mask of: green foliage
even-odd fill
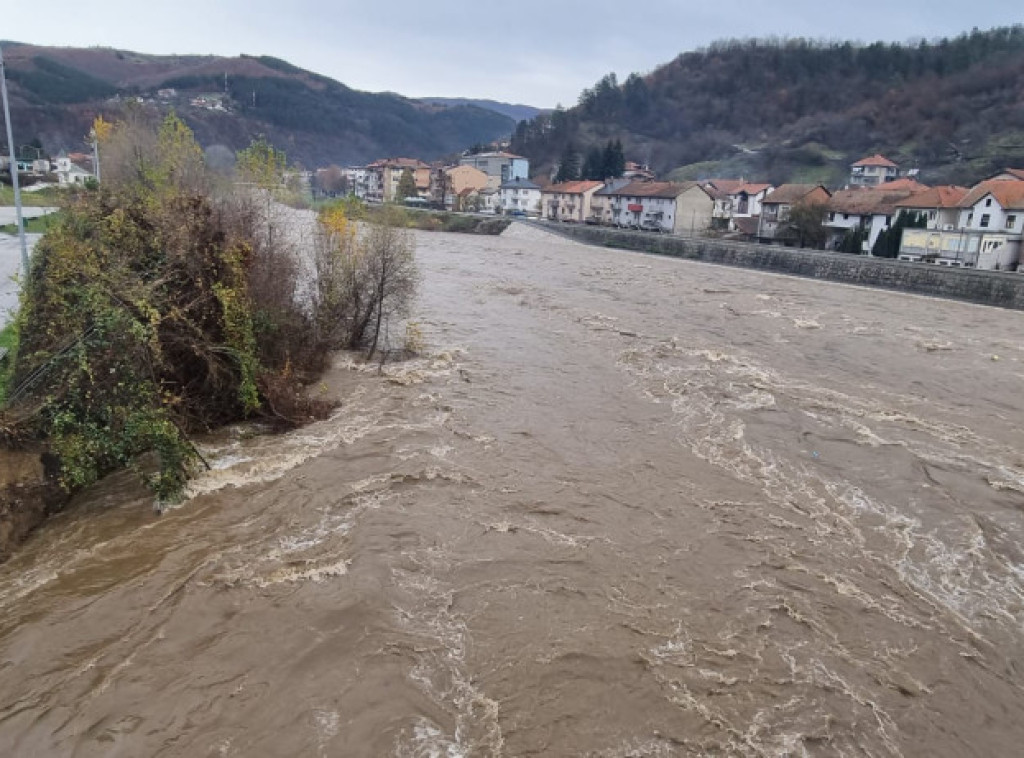
[[[49,214],[23,220],[26,233],[44,233],[50,226],[54,224],[59,216],[59,212],[54,214]],[[10,235],[14,235],[18,234],[17,223],[0,226],[0,233],[5,233]]]
[[[863,254],[863,243],[867,236],[867,230],[863,225],[859,225],[846,231],[840,241],[837,250],[844,253],[858,255]]]
[[[900,211],[894,223],[889,227],[881,232],[872,248],[871,253],[874,257],[894,258],[898,257],[902,239],[903,229],[908,228],[925,228],[927,223],[927,217],[924,213]]]
[[[411,169],[407,168],[403,170],[398,183],[396,196],[395,200],[400,201],[406,198],[418,196],[415,179]]]
[[[44,56],[35,56],[33,60],[33,69],[6,68],[7,75],[13,82],[17,82],[33,99],[47,103],[59,103],[64,104],[81,103],[116,95],[116,88],[104,81],[62,64]]]
[[[263,189],[270,189],[283,186],[284,182],[284,173],[287,167],[287,159],[285,153],[275,148],[262,136],[250,143],[249,147],[237,153],[236,158],[236,167],[241,180],[255,185]]]
[[[826,205],[815,203],[798,203],[791,207],[785,229],[785,236],[794,241],[800,247],[822,248],[827,236],[827,229],[822,225],[827,212]]]
[[[0,352],[6,351],[6,357],[0,360],[0,408],[5,404],[8,393],[9,385],[12,376],[18,348],[18,319],[0,329]]]
[[[580,178],[580,158],[572,143],[568,142],[562,152],[559,161],[559,165],[558,172],[555,177],[555,182],[559,183],[577,180]]]

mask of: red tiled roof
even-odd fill
[[[828,209],[832,211],[856,215],[890,215],[894,213],[898,202],[905,199],[911,195],[911,190],[898,190],[892,191],[884,189],[887,185],[871,188],[857,188],[840,190],[833,194],[827,205]]]
[[[874,155],[860,160],[851,165],[856,166],[877,166],[894,168],[898,168],[898,164],[893,162],[878,153]]]
[[[762,200],[762,204],[793,204],[802,200],[807,196],[819,188],[823,189],[828,196],[829,194],[822,185],[810,184],[783,184],[770,193]]]
[[[599,188],[603,186],[603,182],[597,181],[570,181],[552,185],[543,190],[546,193],[583,194],[593,189]]]
[[[606,194],[614,196],[649,197],[672,199],[695,187],[700,187],[699,183],[693,182],[674,183],[670,182],[649,182],[635,181]]]
[[[943,185],[922,190],[897,203],[897,207],[906,208],[957,208],[968,191],[967,188],[954,185]]]
[[[748,217],[738,217],[732,220],[738,232],[748,236],[756,236],[759,228],[760,216],[752,216]]]
[[[913,192],[918,192],[928,189],[928,185],[924,185],[909,177],[893,180],[879,185],[879,188],[889,190],[909,190]]]
[[[1024,210],[1024,181],[1012,180],[993,180],[982,182],[971,189],[958,206],[962,208],[971,207],[988,195],[992,195],[1003,209],[1010,210]]]
[[[737,191],[741,187],[747,183],[742,179],[711,179],[707,181],[708,185],[721,192],[728,194],[732,194]]]
[[[767,183],[750,183],[748,182],[735,192],[745,192],[749,195],[755,195],[766,190],[770,190],[773,186]]]

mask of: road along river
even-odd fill
[[[427,345],[424,357],[377,372],[342,357],[319,389],[343,399],[333,418],[279,438],[230,431],[204,442],[216,470],[197,479],[187,503],[158,519],[129,475],[110,477],[32,538],[0,572],[0,754],[15,756],[800,756],[1018,756],[1024,743],[1024,313],[581,246],[518,224],[496,238],[421,233],[417,239],[424,284],[416,311]]]

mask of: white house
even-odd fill
[[[529,161],[524,157],[505,152],[486,152],[462,156],[459,161],[460,165],[472,166],[484,172],[488,177],[489,186],[496,189],[503,183],[519,179],[528,179],[529,171]]]
[[[713,226],[721,229],[736,230],[736,219],[759,217],[761,213],[761,204],[764,199],[775,188],[770,184],[748,182],[742,179],[736,180],[711,179],[704,183],[705,188],[715,201],[713,213]]]
[[[705,188],[696,182],[685,182],[681,183],[640,181],[630,183],[606,194],[610,199],[611,223],[621,227],[666,232],[674,234],[698,234],[704,232],[711,224],[714,200]]]
[[[604,184],[599,181],[571,181],[553,185],[541,190],[542,217],[552,220],[583,222],[591,216],[591,202],[594,195]]]
[[[79,165],[73,162],[66,152],[62,150],[56,159],[55,170],[58,180],[58,184],[62,186],[77,185],[83,185],[90,179],[95,178],[92,173]]]
[[[955,228],[944,227],[936,229],[905,230],[900,250],[900,257],[909,260],[931,260],[941,265],[974,267],[981,269],[1010,271],[1016,269],[1019,263],[1024,232],[1024,182],[1016,179],[997,179],[982,182],[971,189],[959,203],[959,217]]]
[[[541,187],[526,179],[516,179],[501,184],[499,191],[500,207],[505,214],[511,214],[520,215],[520,213],[532,216],[540,216],[541,206]]]
[[[896,203],[896,208],[900,211],[923,214],[926,220],[926,228],[933,230],[953,230],[958,226],[960,211],[959,205],[969,191],[967,188],[954,185],[942,185],[915,192],[905,199]]]
[[[899,175],[899,168],[897,164],[879,154],[862,159],[852,164],[849,180],[850,187],[876,186],[883,183],[897,179]]]
[[[827,214],[823,224],[830,232],[826,247],[836,249],[846,234],[853,229],[860,228],[866,232],[861,251],[864,255],[869,254],[882,231],[890,227],[899,211],[897,204],[914,194],[909,184],[905,188],[894,183],[878,186],[854,188],[836,191],[826,203]],[[923,185],[917,185],[921,190],[926,189]]]

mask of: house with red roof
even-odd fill
[[[1024,233],[1024,181],[1017,179],[993,179],[984,181],[970,189],[957,203],[958,219],[954,229],[948,223],[937,229],[905,229],[900,250],[900,257],[907,260],[926,260],[949,266],[1008,271],[1016,270],[1019,264]]]
[[[793,244],[791,229],[788,223],[791,209],[797,205],[824,206],[832,195],[823,185],[809,184],[783,184],[768,194],[761,202],[762,210],[757,232],[758,241],[765,243]]]
[[[602,190],[602,199],[608,200],[610,215],[607,222],[620,227],[687,235],[702,234],[711,224],[714,201],[705,188],[697,182],[661,182],[635,181],[606,192]]]
[[[899,165],[880,154],[876,154],[852,163],[849,181],[850,187],[866,187],[875,186],[899,178]]]
[[[737,231],[737,219],[759,217],[761,213],[761,204],[764,198],[775,189],[771,184],[750,182],[744,180],[710,179],[702,184],[714,201],[713,220],[713,227],[733,231]]]
[[[551,185],[541,191],[541,213],[543,218],[554,220],[570,222],[584,222],[591,215],[591,202],[594,194],[605,185],[599,181],[571,181]]]

